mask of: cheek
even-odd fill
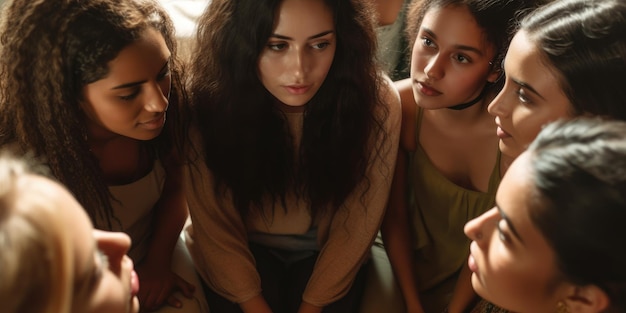
[[[94,293],[90,303],[91,310],[88,311],[92,313],[127,312],[130,304],[130,295],[129,286],[124,286],[117,276],[115,276],[111,273],[106,274],[98,288]]]
[[[539,112],[528,110],[525,106],[520,104],[516,106],[512,114],[512,125],[516,134],[518,138],[522,143],[529,144],[537,135],[541,131],[542,125],[546,123],[547,119],[544,115]]]
[[[482,90],[486,84],[487,74],[486,72],[479,68],[460,68],[451,70],[447,75],[450,77],[450,85],[455,87],[459,94],[468,96]]]
[[[270,86],[268,86],[272,82],[275,77],[278,77],[280,71],[281,65],[277,60],[267,57],[261,56],[258,63],[258,75],[259,79],[266,88]]]
[[[540,305],[540,303],[547,303],[549,298],[547,290],[550,275],[546,265],[537,263],[522,257],[514,256],[497,249],[492,249],[489,256],[489,262],[484,275],[484,288],[486,292],[484,295],[487,299],[502,307],[515,311],[529,312],[529,304]]]

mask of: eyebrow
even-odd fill
[[[453,47],[456,49],[474,52],[475,53],[481,56],[484,55],[482,51],[474,47],[465,45],[454,45]],[[436,34],[430,29],[422,26],[421,30],[426,33],[434,39],[438,39]]]
[[[132,87],[143,84],[143,83],[147,82],[147,80],[144,80],[140,81],[127,83],[113,87],[112,90],[123,89]],[[159,71],[159,73],[162,73],[165,68],[167,67],[170,62],[171,57],[168,57],[168,58],[163,66]]]
[[[314,35],[307,38],[307,40],[315,39],[326,35],[335,32],[332,30],[328,30]],[[272,37],[285,40],[294,40],[293,38],[275,33],[270,36]]]
[[[501,208],[497,201],[495,205],[502,219],[505,220],[505,221],[513,234],[520,242],[524,243],[524,242],[520,236],[516,229],[511,221]]]
[[[529,84],[519,80],[515,79],[512,78],[511,80],[516,84],[523,88],[527,89],[539,97],[544,100],[547,100],[540,94],[531,86]]]

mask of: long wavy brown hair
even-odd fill
[[[302,139],[299,151],[295,151],[284,114],[275,106],[275,100],[258,79],[258,59],[273,31],[277,12],[282,0],[257,0],[253,1],[213,0],[199,21],[197,43],[191,66],[191,101],[197,126],[201,133],[206,163],[216,179],[218,192],[231,191],[237,208],[244,214],[252,207],[260,207],[265,197],[284,203],[285,195],[291,191],[307,200],[313,215],[328,209],[337,210],[357,185],[365,180],[372,149],[377,158],[380,154],[380,145],[374,146],[371,139],[386,136],[383,124],[388,113],[379,94],[382,82],[375,59],[376,45],[372,10],[367,1],[345,0],[322,0],[334,13],[337,46],[333,63],[321,88],[305,107]]]

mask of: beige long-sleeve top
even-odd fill
[[[389,82],[384,93],[389,113],[384,126],[387,133],[382,145],[382,153],[373,159],[368,170],[369,184],[364,183],[357,186],[341,208],[333,214],[330,213],[313,220],[308,211],[307,204],[293,196],[287,198],[288,212],[277,203],[272,220],[265,219],[259,214],[246,216],[245,221],[233,204],[230,194],[223,195],[214,193],[214,180],[210,171],[203,162],[202,152],[196,156],[186,171],[187,196],[192,223],[185,229],[186,241],[200,275],[215,292],[236,303],[242,303],[262,293],[261,284],[253,256],[248,247],[248,233],[253,232],[276,234],[305,234],[313,225],[318,227],[317,238],[320,252],[307,286],[303,295],[303,300],[313,305],[324,306],[338,300],[347,293],[360,267],[368,257],[371,246],[380,226],[388,198],[397,151],[401,121],[401,108],[397,92]],[[302,113],[286,113],[288,122],[295,140],[301,139]],[[191,141],[195,143],[195,151],[202,151],[196,137]]]

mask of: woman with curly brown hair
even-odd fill
[[[157,2],[149,0],[36,1],[14,0],[5,4],[0,29],[0,145],[15,145],[45,160],[53,175],[73,193],[87,212],[96,228],[127,232],[133,241],[129,254],[136,263],[142,286],[139,296],[143,309],[152,310],[166,303],[179,307],[183,299],[173,293],[180,290],[189,298],[195,288],[171,270],[173,262],[184,256],[183,244],[176,248],[180,232],[188,215],[182,187],[180,155],[183,141],[182,105],[185,99],[171,21]],[[193,279],[194,274],[192,269],[186,279]]]
[[[400,124],[399,98],[389,80],[384,78],[375,62],[376,44],[372,10],[365,1],[297,0],[271,0],[255,1],[213,0],[199,21],[198,40],[192,63],[191,89],[195,123],[196,160],[189,168],[189,203],[192,225],[187,231],[187,240],[198,269],[207,286],[210,308],[219,312],[355,312],[358,306],[363,276],[362,265],[367,259],[382,218],[391,182]]]

